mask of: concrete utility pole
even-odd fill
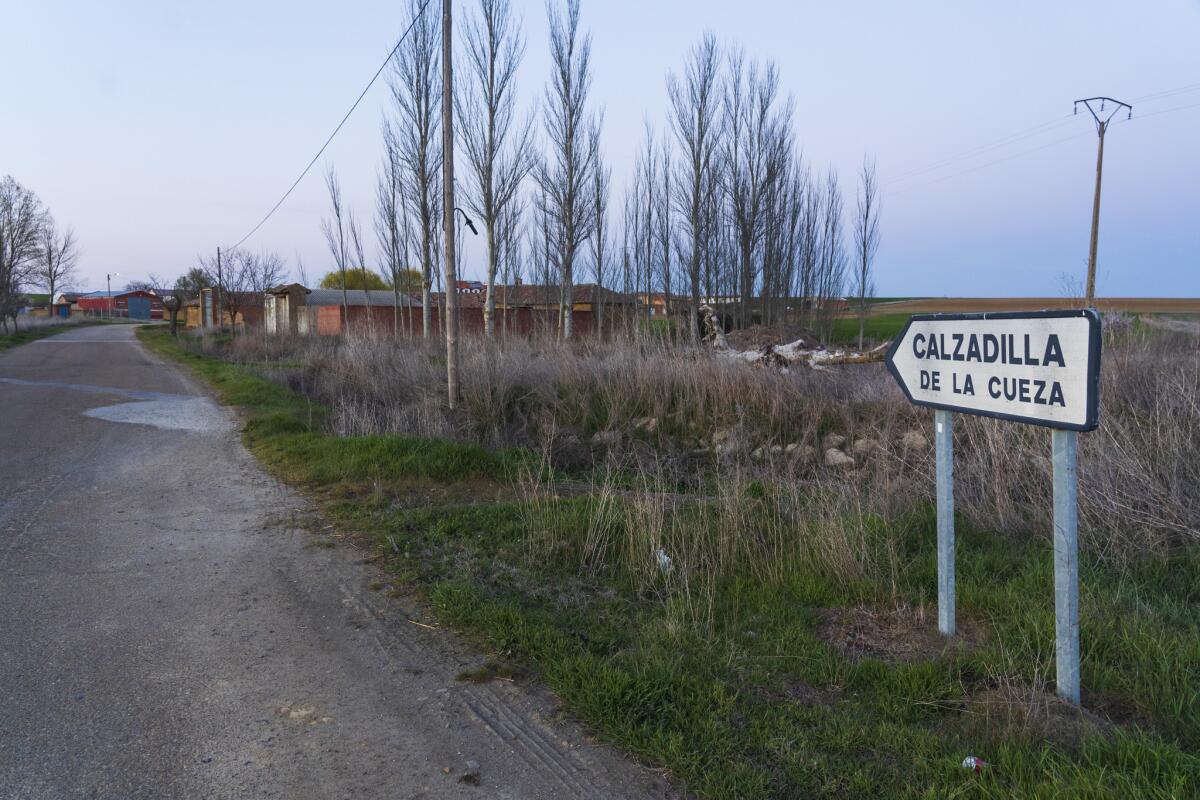
[[[1109,97],[1093,97],[1074,101],[1074,113],[1078,113],[1078,106],[1082,103],[1093,116],[1096,126],[1099,140],[1098,149],[1095,187],[1086,290],[1086,305],[1090,306],[1094,305],[1095,287],[1095,280],[1099,216],[1105,132],[1112,118],[1124,107],[1131,119],[1132,106]],[[1106,111],[1106,105],[1112,105],[1112,111]]]
[[[445,301],[445,322],[447,354],[447,385],[449,408],[456,408],[459,398],[458,345],[458,310],[456,281],[454,171],[452,12],[452,0],[443,0],[442,42],[442,113],[443,153],[443,206]]]

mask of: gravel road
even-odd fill
[[[235,419],[179,370],[141,348],[131,326],[80,328],[0,355],[0,798],[155,798],[656,798],[677,796],[660,776],[587,739],[577,726],[561,718],[545,690],[506,682],[463,684],[454,677],[484,660],[446,631],[434,628],[421,609],[367,590],[378,575],[351,546],[314,547],[313,518],[303,499],[262,472],[241,444]]]

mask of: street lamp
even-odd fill
[[[462,215],[463,220],[472,233],[477,236],[478,232],[473,222],[467,214],[461,208],[455,207],[455,211]]]
[[[462,218],[462,220],[475,236],[479,236],[478,231],[470,217],[460,208],[456,206],[454,210],[460,214]],[[456,274],[458,271],[458,262],[462,255],[456,250],[456,261],[455,266]],[[459,231],[461,236],[461,225]]]
[[[120,273],[106,273],[106,307],[108,311],[108,319],[111,321],[113,317],[114,304],[111,293],[111,277],[120,277]]]

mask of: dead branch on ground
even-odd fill
[[[892,342],[886,342],[869,350],[856,350],[845,348],[808,347],[803,340],[779,345],[769,345],[753,350],[740,351],[731,349],[720,322],[711,306],[704,304],[700,309],[705,332],[705,339],[719,357],[740,361],[750,364],[774,367],[785,370],[790,367],[801,366],[816,370],[825,369],[832,366],[869,363],[883,360]]]

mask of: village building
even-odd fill
[[[80,312],[79,302],[80,294],[76,292],[61,292],[55,297],[51,306],[51,312],[54,317],[66,318],[72,315]]]
[[[406,293],[386,290],[309,289],[296,282],[269,290],[264,295],[262,317],[265,332],[276,334],[312,334],[333,335],[352,330],[357,332],[366,330],[390,334],[402,330],[420,330],[420,303]]]
[[[69,304],[71,308],[77,308],[82,313],[91,315],[146,320],[162,318],[162,298],[153,292],[145,290],[113,291],[101,290],[78,295],[75,303]]]
[[[188,327],[258,326],[262,324],[264,315],[263,295],[257,292],[223,292],[217,287],[201,288],[200,296],[195,303],[196,314],[193,316],[192,303],[186,303]]]
[[[284,334],[291,333],[333,335],[351,330],[390,334],[420,335],[423,330],[423,312],[420,299],[409,294],[390,290],[348,290],[345,294],[339,289],[311,289],[295,283],[269,290],[264,297],[262,319],[267,333]],[[519,284],[495,286],[496,306],[495,325],[498,332],[525,335],[557,331],[559,325],[562,291],[560,286]],[[575,333],[586,336],[596,331],[601,319],[604,331],[615,330],[618,325],[630,325],[637,316],[639,305],[636,298],[592,284],[574,286],[570,304]],[[483,333],[486,286],[476,281],[460,281],[458,293],[460,331],[467,334]],[[431,293],[430,328],[440,331],[445,299],[444,293]]]
[[[516,284],[495,286],[495,328],[498,332],[525,335],[556,332],[559,328],[561,311],[569,304],[564,302],[562,287],[554,285]],[[573,286],[569,305],[572,316],[573,332],[578,335],[590,335],[598,331],[605,333],[632,325],[638,316],[640,304],[634,296],[617,292],[589,282]],[[458,293],[461,330],[467,333],[481,333],[484,329],[483,311],[486,301],[486,286],[482,291]],[[444,296],[434,293],[433,304],[439,308],[444,301]]]

